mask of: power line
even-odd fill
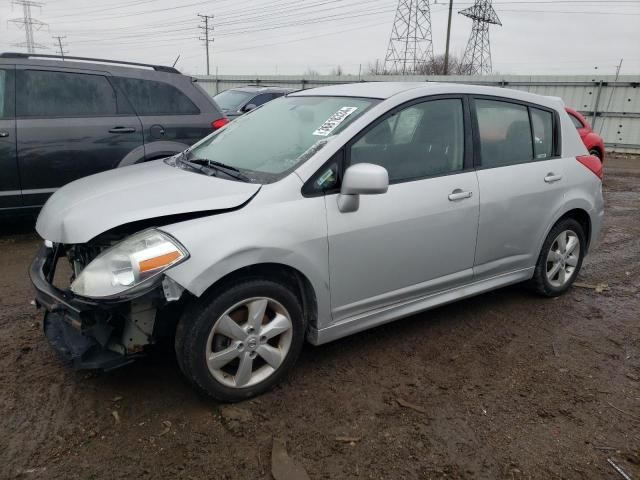
[[[215,38],[228,37],[279,29],[283,28],[296,27],[313,24],[326,23],[330,21],[333,23],[348,21],[353,18],[361,18],[369,16],[390,13],[394,9],[384,9],[382,10],[376,10],[363,13],[359,11],[353,11],[304,19],[301,17],[277,24],[272,24],[264,23],[256,25],[257,28],[251,28],[243,27],[217,34]],[[141,35],[136,33],[134,34],[128,34],[111,38],[110,40],[143,37],[147,37],[147,34]],[[155,33],[190,32],[191,28],[180,28],[182,29],[159,31]],[[104,38],[99,39],[85,40],[76,43],[104,43]],[[216,28],[219,23],[216,22]]]
[[[48,47],[35,42],[34,37],[34,26],[36,30],[38,30],[47,24],[32,17],[31,12],[31,7],[42,7],[45,3],[28,0],[13,0],[12,4],[22,6],[23,12],[23,17],[9,20],[10,22],[14,23],[20,27],[21,24],[24,29],[26,38],[25,42],[16,43],[13,45],[20,47],[25,47],[28,53],[35,53],[36,49],[44,49]]]
[[[198,14],[197,16],[201,18],[202,25],[199,26],[200,29],[204,30],[205,35],[204,39],[200,37],[199,39],[205,42],[206,54],[207,75],[211,74],[210,73],[210,65],[209,48],[209,44],[213,42],[214,38],[209,35],[210,30],[213,31],[213,25],[208,24],[210,20],[212,21],[215,15],[208,15]]]
[[[63,39],[67,38],[65,36],[57,35],[59,36],[53,36],[51,37],[57,41],[53,44],[58,48],[58,51],[64,62],[64,54],[69,53],[66,49],[65,51],[64,48],[68,44],[63,44]]]

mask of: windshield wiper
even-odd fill
[[[242,181],[249,182],[251,181],[250,177],[244,174],[237,168],[217,161],[206,159],[187,159],[188,162],[197,164],[198,165],[202,165],[214,169],[223,171],[227,175]]]
[[[186,163],[198,170],[205,172],[221,171],[228,176],[246,182],[251,182],[251,178],[244,174],[238,168],[213,160],[196,158],[192,159],[189,159],[186,152],[183,152],[180,157],[182,162]]]

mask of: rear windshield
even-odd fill
[[[234,90],[228,90],[218,94],[214,98],[215,102],[224,110],[231,111],[236,111],[247,101],[254,95],[254,93],[242,91]]]
[[[265,183],[276,180],[290,172],[324,146],[333,135],[337,134],[380,100],[346,97],[285,96],[267,103],[232,122],[192,147],[187,154],[189,158],[220,162],[234,167]]]

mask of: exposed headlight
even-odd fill
[[[188,253],[184,247],[168,235],[160,231],[151,229],[133,235],[103,252],[86,266],[71,285],[71,290],[77,295],[94,298],[101,298],[112,297],[122,293],[136,289],[141,289],[154,282],[155,278],[164,271],[188,258]]]

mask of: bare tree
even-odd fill
[[[449,59],[448,72],[445,73],[444,64],[444,55],[436,55],[432,61],[422,64],[417,73],[423,75],[454,75],[463,74],[469,69],[465,69],[460,58],[450,55]]]
[[[336,76],[342,76],[344,72],[343,71],[342,67],[339,65],[338,66],[334,68],[331,72],[331,75]]]
[[[414,74],[417,75],[445,75],[444,68],[444,55],[437,55],[430,61],[420,64]],[[460,75],[465,74],[470,70],[464,67],[460,58],[450,55],[447,75]],[[392,71],[388,71],[384,69],[384,63],[378,60],[374,62],[369,62],[366,67],[365,74],[370,75],[397,75],[397,73]]]
[[[364,71],[366,76],[367,75],[383,75],[387,73],[384,71],[383,62],[376,58],[375,62],[368,62],[366,66]]]

